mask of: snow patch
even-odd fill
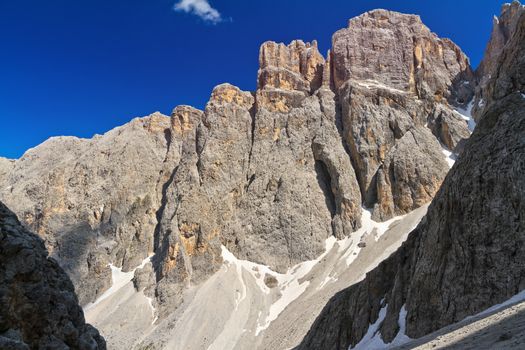
[[[336,282],[339,279],[330,275],[329,275],[325,277],[325,278],[317,288],[317,290],[319,290],[323,288],[326,285],[330,283]]]
[[[394,217],[386,221],[382,222],[377,222],[372,220],[371,217],[371,210],[365,209],[365,210],[368,214],[362,216],[368,223],[368,225],[372,226],[376,231],[375,237],[375,241],[378,241],[381,236],[388,230],[391,224],[404,218],[406,216],[404,215]]]
[[[381,308],[377,321],[374,324],[370,325],[366,335],[362,339],[356,346],[355,348],[349,347],[349,349],[358,350],[374,350],[387,349],[396,346],[400,346],[414,340],[406,335],[406,317],[407,313],[405,305],[403,305],[400,311],[398,320],[399,330],[396,336],[391,343],[384,343],[380,333],[378,330],[386,315],[387,305],[386,305]],[[458,323],[474,318],[487,315],[504,307],[520,302],[525,301],[525,290],[523,290],[504,302],[493,306],[475,315],[467,317]],[[381,302],[383,305],[384,299]]]
[[[361,350],[384,349],[386,346],[381,337],[379,330],[379,328],[385,317],[387,312],[387,304],[380,309],[379,314],[377,319],[374,323],[370,325],[367,332],[358,344],[354,347],[351,346],[347,349]],[[383,305],[384,298],[381,302]]]
[[[369,326],[367,333],[356,346],[355,348],[349,347],[349,349],[358,350],[372,350],[387,349],[396,346],[400,346],[412,340],[412,339],[406,336],[406,309],[404,304],[399,313],[398,322],[399,330],[396,336],[391,343],[385,343],[381,337],[381,334],[379,328],[384,320],[387,312],[387,304],[381,308],[378,317],[375,323]],[[383,305],[384,299],[381,302]]]
[[[465,109],[458,107],[454,111],[459,114],[463,119],[467,121],[468,128],[472,133],[476,126],[476,122],[472,116],[472,110],[474,102],[473,98],[468,104],[466,108],[467,109]],[[484,100],[480,100],[480,104],[482,101]]]
[[[391,343],[388,344],[391,346],[400,346],[407,343],[413,339],[409,337],[406,334],[406,319],[407,313],[405,305],[404,304],[400,310],[398,320],[399,330],[396,336]]]
[[[99,303],[113,295],[122,288],[133,279],[134,275],[136,269],[142,268],[150,261],[152,256],[148,256],[147,258],[142,261],[140,265],[136,267],[132,270],[128,272],[122,272],[122,268],[115,267],[113,264],[109,264],[112,272],[112,283],[111,287],[102,294],[95,302],[87,304],[84,308],[84,312],[90,309],[99,304]]]
[[[358,237],[360,238],[375,231],[374,236],[376,243],[384,233],[390,228],[391,224],[404,218],[406,215],[397,216],[383,222],[377,222],[371,219],[372,214],[372,210],[368,208],[362,207],[361,220],[361,228],[350,235],[352,236],[342,240],[343,244],[340,250],[346,249],[350,244],[344,245],[344,242],[349,240],[353,242],[353,237]]]
[[[522,98],[525,99],[525,93],[521,93]]]
[[[306,289],[310,283],[309,281],[304,281],[300,282],[299,280],[306,276],[332,248],[337,240],[332,236],[325,241],[325,252],[316,259],[300,263],[289,269],[286,274],[278,274],[276,277],[279,282],[278,287],[281,293],[281,297],[270,306],[269,311],[264,323],[258,326],[255,333],[256,336],[270,325],[288,305],[298,298]]]
[[[344,254],[340,258],[345,261],[347,266],[351,265],[352,263],[357,257],[359,253],[362,248],[358,246],[359,238],[364,235],[364,233],[360,234],[355,233],[355,237],[347,237],[341,241],[339,247],[339,251],[344,251]]]
[[[242,275],[243,265],[237,260],[235,258],[232,253],[227,250],[224,246],[221,246],[221,254],[224,260],[230,261],[236,268],[237,276],[242,286],[241,291],[236,290],[235,302],[235,307],[234,311],[238,311],[237,310],[241,302],[246,298],[247,294],[247,288]]]
[[[444,147],[442,146],[443,147],[442,152],[445,155],[445,159],[451,169],[454,164],[456,159],[456,156],[450,151]]]
[[[305,281],[300,284],[298,280],[305,276],[311,269],[315,265],[316,261],[307,261],[299,264],[289,269],[286,274],[281,274],[272,270],[267,266],[244,260],[237,259],[225,246],[221,246],[221,255],[226,263],[232,264],[236,268],[239,279],[243,287],[241,294],[236,296],[236,303],[235,310],[237,310],[239,304],[246,296],[246,287],[242,275],[242,271],[244,270],[250,273],[264,294],[270,294],[270,289],[264,282],[264,277],[266,273],[273,275],[277,279],[281,297],[270,306],[266,319],[262,323],[258,321],[258,325],[255,332],[256,336],[268,327],[287,306],[301,295],[309,285],[309,281]],[[326,241],[331,240],[335,242],[335,238]]]
[[[287,272],[283,274],[273,271],[267,266],[250,262],[245,260],[239,260],[224,246],[221,247],[223,260],[228,263],[234,264],[237,268],[238,273],[243,268],[251,274],[265,295],[270,293],[270,289],[264,284],[264,275],[267,273],[272,275],[277,279],[278,283],[277,287],[280,293],[280,297],[270,305],[267,315],[263,322],[258,322],[255,334],[256,337],[271,324],[287,306],[299,297],[306,289],[310,283],[309,281],[299,281],[307,275],[332,248],[336,242],[336,238],[332,236],[325,240],[325,252],[316,259],[300,263],[290,268]],[[244,291],[242,295],[246,295]]]
[[[481,98],[478,103],[478,107],[480,108],[484,107],[485,104],[483,99]]]
[[[384,222],[377,222],[371,219],[372,212],[369,208],[362,207],[361,222],[361,228],[342,240],[338,241],[339,247],[339,252],[344,252],[341,259],[345,260],[347,266],[351,265],[358,255],[362,248],[358,246],[360,239],[368,234],[375,232],[374,238],[376,242],[380,239],[383,234],[390,228],[391,224],[404,218],[406,215],[397,216]]]
[[[356,81],[357,85],[370,89],[375,88],[380,88],[388,90],[393,92],[406,94],[408,92],[399,89],[393,88],[375,80],[369,79],[365,79],[367,80]]]
[[[152,317],[153,319],[151,324],[153,325],[156,322],[158,318],[158,316],[156,316],[155,309],[153,305],[153,299],[149,297],[145,296],[152,311]]]
[[[237,259],[225,246],[221,246],[221,255],[224,261],[235,266],[240,280],[243,285],[243,290],[238,300],[239,304],[246,296],[246,287],[243,280],[242,273],[243,268],[247,272],[252,276],[263,293],[268,294],[270,293],[270,288],[268,288],[264,282],[264,277],[266,273],[273,274],[278,274],[268,267],[268,266],[251,262],[246,260]]]

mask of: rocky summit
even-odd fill
[[[46,302],[59,297],[53,289],[58,277],[66,304],[46,318],[46,303],[34,310],[11,305],[30,302],[5,294],[7,308],[0,315],[0,337],[14,349],[55,344],[84,349],[104,349],[104,341],[92,327],[85,325],[72,285],[88,319],[115,349],[347,349],[354,346],[400,345],[455,323],[513,297],[525,288],[524,245],[525,65],[525,13],[520,3],[504,4],[500,18],[494,18],[494,27],[481,65],[475,71],[460,48],[450,40],[436,36],[417,16],[377,9],[348,20],[348,26],[333,34],[331,49],[324,55],[319,52],[317,42],[263,43],[260,48],[256,91],[243,91],[231,84],[216,85],[204,110],[178,105],[169,116],[156,112],[89,139],[57,136],[30,150],[17,160],[0,159],[0,199],[14,211],[25,228],[19,227],[13,215],[3,208],[9,232],[22,232],[21,244],[46,262],[26,262],[42,281]],[[16,267],[2,264],[7,274],[0,288],[22,288],[36,277],[15,278]],[[24,257],[23,249],[6,250],[6,264]],[[19,309],[33,313],[37,326],[16,316]],[[54,326],[39,325],[41,318]]]

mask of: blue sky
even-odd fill
[[[52,136],[63,135],[90,137],[96,133],[103,133],[136,117],[160,111],[168,115],[175,105],[189,104],[203,109],[214,85],[228,81],[246,90],[254,90],[256,83],[259,44],[268,40],[288,42],[294,39],[317,40],[323,54],[329,48],[332,33],[346,25],[348,19],[371,9],[382,8],[420,15],[426,25],[440,36],[449,37],[467,53],[474,67],[479,63],[491,30],[492,16],[499,13],[501,2],[490,0],[477,1],[451,0],[322,0],[260,0],[100,0],[82,1],[60,0],[0,0],[0,156],[18,158],[29,148],[37,145]]]

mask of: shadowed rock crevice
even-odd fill
[[[256,119],[257,102],[255,94],[253,95],[254,99],[254,103],[251,108],[250,107],[249,113],[251,117],[251,132],[250,134],[251,138],[251,142],[248,159],[248,170],[250,167],[251,161],[254,142],[255,142],[255,134],[256,122],[255,117]]]
[[[161,204],[159,208],[156,213],[157,223],[155,227],[154,236],[154,252],[155,254],[152,260],[153,265],[157,275],[157,278],[160,279],[160,264],[166,252],[159,251],[163,245],[160,243],[161,239],[167,239],[167,235],[162,235],[161,230],[162,230],[161,221],[165,211],[168,201],[171,200],[167,196],[168,187],[169,188],[173,182],[177,173],[178,166],[173,169],[173,170],[168,180],[162,185],[162,189]]]
[[[330,174],[325,164],[319,160],[315,160],[315,169],[317,176],[318,183],[324,195],[326,205],[331,214],[332,218],[336,215],[336,203],[335,196],[332,189],[332,183],[331,179]]]

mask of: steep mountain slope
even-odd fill
[[[73,285],[66,274],[55,261],[49,258],[41,238],[23,228],[14,214],[0,202],[0,349],[66,349],[99,350],[106,349],[105,342],[96,329],[85,323],[83,314],[74,291]]]
[[[441,188],[429,207],[427,215],[399,250],[366,276],[365,280],[337,294],[327,305],[301,344],[300,349],[347,349],[350,345],[355,346],[371,329],[377,327],[376,339],[389,343],[405,336],[416,338],[486,309],[511,297],[525,288],[525,216],[525,176],[525,75],[525,12],[517,20],[515,30],[499,56],[494,73],[486,88],[490,98],[479,123],[458,160],[447,176]]]
[[[391,348],[392,350],[411,349],[420,350],[445,348],[450,350],[455,349],[461,350],[466,349],[522,349],[525,342],[525,324],[524,320],[525,302],[521,301],[516,303],[515,300],[523,300],[525,296],[523,292],[503,303],[496,305],[475,316],[469,317],[458,323],[443,328],[437,331],[416,340],[410,341],[398,347]]]

